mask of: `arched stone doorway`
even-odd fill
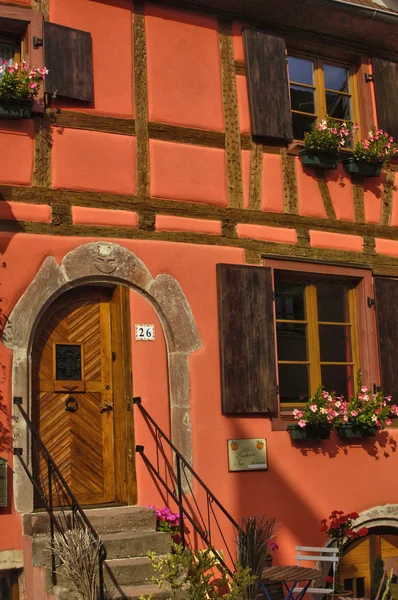
[[[25,409],[31,416],[31,401],[32,391],[30,378],[32,345],[36,329],[41,317],[49,305],[64,292],[74,287],[97,283],[120,283],[130,287],[145,297],[155,310],[162,325],[167,347],[169,379],[169,396],[172,440],[186,458],[192,463],[192,436],[190,412],[189,355],[201,347],[201,340],[188,302],[178,282],[171,275],[161,274],[154,279],[145,265],[134,253],[122,246],[110,242],[100,241],[82,245],[66,255],[60,267],[53,257],[47,258],[34,279],[11,313],[3,335],[3,343],[13,351],[13,396],[22,396]],[[14,501],[17,512],[30,512],[33,508],[33,491],[21,466],[16,462],[14,466]],[[29,460],[29,439],[25,426],[15,412],[14,431],[14,445],[23,449],[25,460]]]

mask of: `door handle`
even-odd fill
[[[101,414],[105,412],[109,413],[110,412],[113,410],[113,403],[100,403],[98,406],[99,410]]]

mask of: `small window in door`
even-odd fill
[[[69,381],[80,381],[82,378],[81,344],[55,344],[55,362],[56,380]]]

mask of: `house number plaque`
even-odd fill
[[[7,507],[8,503],[7,492],[7,460],[0,457],[0,507]]]
[[[135,339],[138,341],[155,341],[155,325],[149,324],[135,324]]]
[[[242,471],[268,470],[266,440],[263,438],[256,438],[254,439],[231,439],[227,441],[228,447],[229,472]]]

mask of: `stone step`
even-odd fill
[[[150,560],[146,557],[133,557],[135,558],[115,559],[106,560],[104,566],[104,579],[107,586],[111,588],[113,586],[117,589],[118,586],[126,586],[147,585],[151,583],[151,578],[155,573]]]
[[[155,532],[131,532],[101,535],[101,539],[106,549],[107,555],[107,559],[119,559],[137,557],[145,557],[149,549],[157,554],[165,554],[170,551],[171,543],[171,537],[169,533]]]
[[[112,591],[117,590],[122,586],[128,586],[147,585],[152,584],[151,577],[155,574],[150,560],[145,557],[133,557],[135,558],[115,559],[106,560],[104,564],[104,581],[108,589]],[[57,569],[57,585],[66,588],[71,588],[70,581],[66,578],[62,567]],[[50,567],[46,567],[46,579],[47,589],[51,590],[52,587]]]
[[[158,554],[167,554],[170,550],[171,538],[170,533],[156,532],[131,532],[101,535],[101,540],[104,544],[107,554],[107,559],[120,559],[138,557],[146,557],[148,549]],[[32,537],[32,556],[33,566],[51,566],[50,534],[39,534]]]
[[[116,589],[107,591],[105,594],[105,600],[139,600],[141,596],[147,597],[152,595],[153,600],[166,600],[170,597],[170,593],[160,590],[156,585],[152,585],[129,586],[120,586]],[[60,586],[55,586],[54,592],[59,600],[77,600],[77,595],[69,590]]]
[[[85,513],[94,528],[99,535],[117,533],[142,531],[143,532],[155,531],[156,527],[156,514],[154,510],[146,507],[134,506],[121,506],[117,507],[112,507],[92,509],[85,509]],[[47,512],[27,513],[23,518],[23,531],[25,535],[31,536],[37,534],[41,534],[48,533],[50,529],[50,518]]]

